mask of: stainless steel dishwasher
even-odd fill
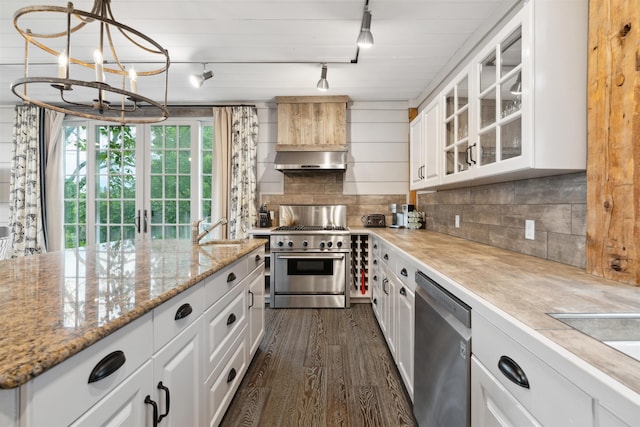
[[[471,346],[471,308],[423,273],[417,270],[416,275],[415,321],[414,372],[414,402],[413,409],[416,419],[421,427],[470,427],[470,368]]]

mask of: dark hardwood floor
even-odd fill
[[[266,309],[266,331],[262,342],[220,426],[394,426],[416,426],[410,400],[369,304],[354,304],[348,309]]]

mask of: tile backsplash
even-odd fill
[[[260,204],[266,204],[269,210],[275,211],[276,215],[274,226],[278,224],[277,212],[280,205],[301,204],[315,204],[319,205],[330,204],[342,204],[347,206],[348,227],[362,227],[361,217],[366,214],[375,213],[385,214],[387,223],[391,224],[391,217],[389,206],[392,203],[400,204],[407,203],[407,194],[373,195],[361,195],[343,194],[343,188],[344,172],[332,172],[297,172],[284,174],[284,194],[279,195],[265,194],[260,196]]]
[[[426,215],[426,228],[435,231],[579,267],[584,269],[586,261],[586,174],[582,172],[563,175],[440,191],[431,193],[417,194],[417,209],[424,211]],[[525,240],[525,220],[535,220],[535,240]],[[455,227],[455,216],[459,214],[460,228]]]

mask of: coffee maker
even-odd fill
[[[399,217],[403,214],[398,214],[397,210],[397,206],[394,202],[394,204],[390,204],[390,208],[392,219],[392,223],[389,228],[399,228],[403,225],[400,223],[400,219]]]

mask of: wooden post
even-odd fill
[[[590,0],[589,5],[588,116],[587,216],[587,273],[630,284],[640,285],[640,0]]]

